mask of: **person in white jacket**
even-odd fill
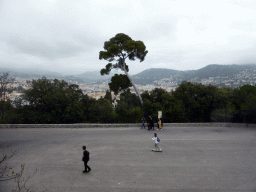
[[[158,147],[158,143],[159,143],[157,139],[158,138],[156,133],[154,133],[154,137],[152,137],[152,139],[155,143],[155,148],[157,151],[157,147],[160,151],[162,150]]]

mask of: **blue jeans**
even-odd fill
[[[145,129],[144,121],[142,121],[142,125],[141,128],[144,127]]]

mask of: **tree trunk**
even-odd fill
[[[123,69],[126,75],[132,84],[134,88],[137,95],[138,95],[141,105],[142,106],[143,105],[143,101],[140,94],[135,85],[128,74],[128,73],[125,68],[124,66]]]

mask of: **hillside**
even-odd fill
[[[196,78],[196,77],[200,79],[212,77],[232,77],[237,74],[246,69],[254,70],[256,69],[256,65],[224,65],[212,64],[198,70],[197,70],[186,72],[186,76],[183,78],[188,80],[191,79]]]
[[[254,76],[256,68],[256,65],[224,65],[212,64],[197,70],[181,71],[170,69],[158,68],[154,68],[148,69],[137,74],[131,76],[135,84],[139,84],[143,85],[150,84],[159,85],[163,83],[168,84],[172,83],[177,85],[184,81],[199,82],[205,79],[214,78],[227,78],[236,80],[238,79],[234,77],[241,75],[243,73]],[[108,75],[101,76],[100,71],[95,71],[85,72],[81,74],[72,76],[64,76],[59,73],[53,72],[46,70],[41,70],[35,71],[24,69],[21,70],[17,69],[16,70],[0,68],[0,72],[3,71],[9,71],[11,76],[32,79],[42,78],[44,76],[47,78],[52,79],[56,78],[65,80],[71,83],[95,83],[100,84],[104,81],[109,82],[112,76],[117,73],[120,74],[124,74],[119,70],[114,70]]]
[[[198,70],[183,71],[179,71],[170,69],[162,69],[154,68],[146,70],[138,74],[132,76],[131,78],[134,80],[135,84],[140,84],[144,85],[149,84],[156,84],[156,81],[158,81],[165,78],[170,79],[175,82],[180,83],[183,81],[196,81],[194,80],[200,81],[203,79],[207,79],[210,77],[227,77],[231,78],[237,75],[243,71],[247,69],[248,70],[256,70],[256,65],[224,65],[212,64]]]
[[[183,74],[185,72],[170,69],[158,68],[150,68],[152,69],[148,69],[142,72],[132,76],[131,77],[135,84],[139,84],[143,85],[150,84],[154,84],[154,81],[159,80],[165,78],[170,78],[172,76],[178,76]]]

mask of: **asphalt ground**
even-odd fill
[[[4,151],[16,151],[16,155],[7,161],[8,165],[16,165],[15,170],[19,170],[20,164],[25,164],[24,176],[32,175],[37,168],[36,174],[28,181],[27,186],[36,191],[48,190],[46,191],[88,191],[92,192],[147,191],[203,192],[208,191],[243,192],[256,191],[256,129],[250,128],[218,127],[164,127],[162,131],[156,131],[161,141],[158,145],[162,148],[162,152],[152,152],[151,149],[155,147],[152,139],[153,131],[133,127],[131,128],[87,128],[75,129],[63,128],[49,129],[45,128],[37,129],[0,129],[0,155]],[[83,174],[82,145],[86,145],[90,155],[90,160],[88,164],[92,169],[91,173]],[[0,191],[11,191],[16,187],[16,183],[12,181],[0,182]]]

